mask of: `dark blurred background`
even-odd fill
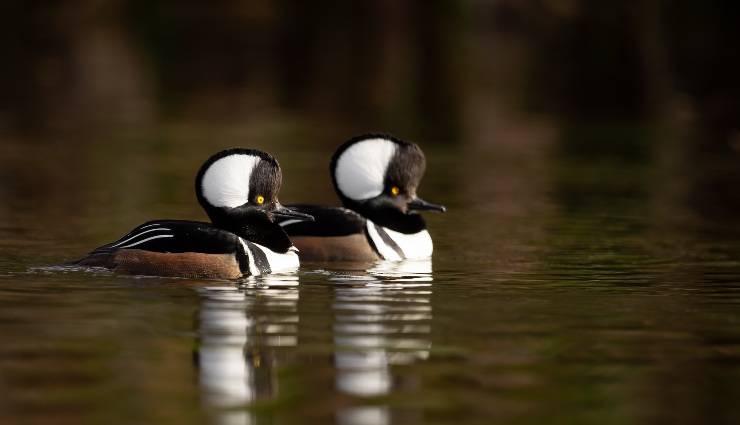
[[[272,151],[286,166],[286,200],[308,201],[305,190],[324,203],[334,201],[325,166],[334,147],[352,135],[370,131],[389,132],[420,143],[435,160],[430,167],[460,170],[451,179],[500,186],[499,197],[524,198],[544,173],[545,191],[568,208],[580,208],[589,194],[621,190],[601,183],[602,173],[623,170],[629,188],[669,210],[679,204],[712,219],[734,217],[740,204],[738,168],[740,156],[740,63],[738,56],[740,3],[727,1],[590,2],[582,0],[285,1],[68,0],[64,1],[4,1],[0,7],[0,136],[5,184],[0,196],[15,202],[24,197],[64,211],[91,203],[74,197],[81,184],[100,178],[100,188],[138,188],[124,196],[138,197],[131,210],[183,198],[189,205],[183,215],[196,211],[189,180],[200,161],[216,149],[231,145],[253,146]],[[447,178],[432,183],[443,190],[454,189]],[[573,173],[573,163],[597,168]],[[100,200],[122,202],[120,191]],[[36,161],[45,156],[66,167]],[[491,159],[468,170],[467,162]]]
[[[712,131],[696,145],[723,151],[737,150],[740,90],[737,42],[740,38],[738,2],[669,1],[625,2],[473,0],[387,1],[266,1],[68,0],[63,2],[30,0],[5,2],[0,6],[2,66],[0,70],[0,127],[5,132],[47,131],[80,126],[109,125],[144,126],[163,121],[193,119],[248,121],[257,116],[279,114],[341,128],[343,132],[366,129],[391,129],[408,137],[455,144],[468,133],[477,113],[489,117],[515,112],[540,113],[561,121],[691,122]]]

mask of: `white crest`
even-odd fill
[[[383,192],[385,174],[389,164],[398,147],[395,142],[381,138],[374,138],[358,142],[346,149],[337,159],[335,172],[335,179],[339,190],[347,197],[356,200],[368,199],[379,195]]]
[[[212,205],[218,207],[237,207],[249,201],[249,187],[252,171],[261,159],[256,156],[241,154],[234,154],[219,159],[211,164],[204,174],[201,183],[202,195]]]

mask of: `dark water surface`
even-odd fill
[[[339,140],[317,145],[292,137],[256,137],[250,133],[219,134],[212,131],[171,128],[145,134],[125,134],[100,145],[66,136],[3,140],[0,227],[0,422],[31,424],[219,423],[223,424],[312,423],[361,424],[738,423],[740,416],[740,222],[737,216],[739,175],[737,156],[712,158],[708,163],[653,142],[644,150],[633,135],[608,130],[588,136],[559,129],[553,143],[529,146],[464,143],[453,147],[422,144],[430,162],[420,192],[426,199],[448,205],[448,214],[427,216],[435,246],[434,262],[358,265],[305,264],[297,275],[262,278],[243,283],[132,277],[43,267],[76,258],[151,218],[203,218],[191,189],[194,173],[208,155],[228,145],[252,146],[274,152],[285,170],[282,202],[335,202],[327,172],[328,157]],[[618,138],[619,146],[636,147],[586,154],[567,140]]]

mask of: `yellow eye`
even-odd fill
[[[262,195],[258,195],[255,199],[255,200],[258,205],[262,205],[264,203],[265,199]]]
[[[398,196],[400,192],[400,190],[397,186],[393,186],[390,191],[393,196]]]

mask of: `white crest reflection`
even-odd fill
[[[274,398],[279,390],[275,372],[279,362],[279,348],[296,346],[298,320],[297,305],[299,296],[298,287],[298,277],[294,275],[269,275],[248,280],[238,287],[233,285],[204,287],[198,290],[202,298],[197,325],[199,344],[196,355],[201,390],[205,405],[217,408],[216,419],[219,424],[252,424],[255,418],[244,408],[250,403]]]
[[[431,331],[432,309],[431,301],[432,289],[432,265],[430,260],[397,262],[381,261],[369,268],[366,275],[335,275],[330,279],[335,282],[333,307],[335,314],[334,331],[336,379],[334,384],[339,392],[357,397],[375,397],[389,394],[394,387],[404,383],[394,382],[390,367],[428,359],[431,346],[429,335]],[[380,405],[361,405],[341,409],[335,418],[339,424],[385,424],[391,422],[390,413],[387,407]]]

